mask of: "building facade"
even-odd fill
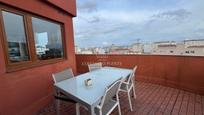
[[[133,54],[143,54],[144,53],[144,49],[143,44],[139,43],[135,43],[131,45],[130,50]]]
[[[52,101],[53,101],[53,87],[52,74],[60,71],[66,68],[72,68],[75,74],[76,72],[76,67],[74,47],[73,24],[72,18],[76,16],[76,0],[65,0],[61,1],[57,0],[31,0],[27,1],[17,0],[0,0],[0,62],[0,109],[0,115],[7,115],[22,114],[29,115],[34,114]]]
[[[204,56],[204,39],[195,39],[193,40],[186,40],[184,41],[185,47],[185,54],[187,55],[191,55]]]
[[[193,40],[186,40],[180,43],[176,43],[175,41],[169,41],[157,42],[153,43],[153,49],[151,54],[166,55],[181,55],[198,56],[204,56],[204,40],[202,39],[197,39]]]
[[[164,41],[160,42],[155,42],[153,45],[152,55],[153,54],[159,54],[166,55],[170,55],[175,53],[176,49],[177,45],[176,47],[176,42],[174,41]]]

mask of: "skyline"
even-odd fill
[[[157,0],[157,2],[154,0],[116,0],[103,1],[95,0],[87,0],[85,1],[81,0],[77,0],[77,17],[74,18],[75,44],[76,45],[82,47],[94,47],[96,46],[101,47],[108,46],[112,44],[121,45],[128,45],[138,41],[139,38],[141,43],[148,43],[160,41],[182,41],[186,39],[200,39],[204,38],[204,15],[202,14],[204,1],[200,0],[195,1],[185,0],[173,0],[169,1],[163,0]]]

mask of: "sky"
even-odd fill
[[[204,0],[77,0],[77,17],[74,18],[75,45],[82,47],[104,47],[112,45],[112,44],[125,46],[130,45],[134,43],[140,42],[146,44],[159,41],[174,41],[181,42],[186,39],[204,39]]]

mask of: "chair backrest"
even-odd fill
[[[108,87],[106,88],[104,96],[103,96],[101,101],[100,106],[103,107],[103,105],[107,103],[111,100],[114,98],[112,97],[118,96],[118,92],[121,85],[121,79],[123,78],[121,78],[117,80],[112,84]]]
[[[89,71],[94,71],[94,70],[102,68],[102,63],[100,62],[98,63],[90,64],[88,65]]]
[[[74,77],[74,75],[71,68],[67,69],[66,69],[60,72],[53,74],[52,75],[54,82],[55,83],[68,79]]]
[[[127,78],[127,82],[129,85],[132,81],[130,80],[135,80],[134,77],[135,77],[135,73],[137,68],[137,66],[135,66],[132,71],[132,72]]]

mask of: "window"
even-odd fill
[[[24,24],[23,16],[11,13],[4,11],[2,12],[4,25],[5,29],[5,32],[7,40],[8,48],[8,54],[9,60],[12,64],[13,63],[24,61],[28,61],[29,60],[29,56],[27,43],[25,31]]]
[[[35,41],[36,53],[39,60],[44,60],[56,58],[62,58],[64,54],[63,55],[63,50],[61,34],[61,29],[60,25],[47,21],[40,19],[32,17],[33,32],[34,34]]]
[[[186,51],[186,53],[189,53],[189,51]]]
[[[0,6],[1,14],[2,18],[1,25],[1,29],[3,32],[3,38],[4,44],[3,42],[6,58],[7,56],[7,71],[14,71],[38,65],[46,64],[56,62],[65,58],[63,40],[62,25],[61,23],[28,14],[24,12],[18,11],[2,6]]]

